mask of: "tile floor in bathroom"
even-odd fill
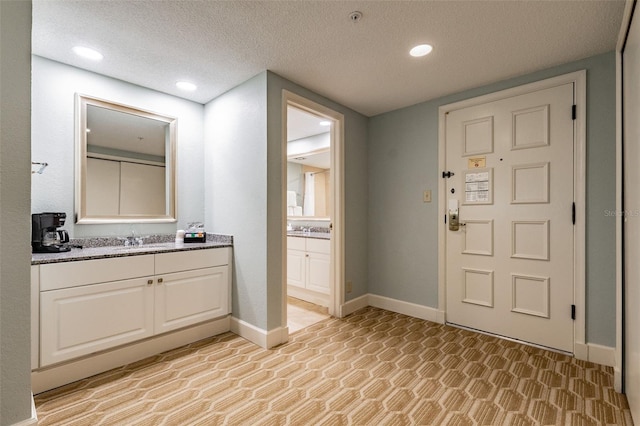
[[[289,333],[293,333],[318,322],[330,317],[328,313],[328,308],[317,305],[291,297],[288,297],[287,304],[287,320],[289,329]]]

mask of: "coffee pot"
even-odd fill
[[[32,251],[35,253],[54,253],[70,251],[69,243],[69,236],[67,230],[57,229],[65,224],[66,218],[66,213],[60,213],[47,212],[32,214]]]
[[[57,230],[55,231],[46,231],[43,236],[42,243],[43,246],[47,246],[58,245],[69,241],[69,236],[66,230]]]

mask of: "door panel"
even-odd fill
[[[573,323],[571,316],[574,287],[573,267],[574,231],[572,222],[574,129],[571,114],[573,102],[573,83],[448,112],[446,118],[446,169],[455,174],[447,180],[446,192],[450,208],[459,207],[459,231],[447,230],[446,275],[447,322],[453,323],[573,353]],[[486,167],[475,168],[478,163]]]

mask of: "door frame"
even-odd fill
[[[341,317],[344,300],[344,279],[345,275],[344,252],[344,122],[344,115],[325,106],[287,90],[283,88],[282,105],[282,149],[283,153],[282,168],[283,183],[287,182],[287,107],[291,106],[332,121],[330,152],[331,163],[330,186],[331,212],[330,219],[332,226],[330,245],[330,269],[329,314],[336,317]],[[286,210],[286,185],[282,184],[282,229],[283,247],[282,260],[282,315],[283,327],[287,327],[287,260],[286,227],[287,219]]]
[[[503,90],[445,105],[439,107],[438,151],[439,159],[439,174],[446,169],[446,114],[452,111],[542,90],[574,82],[574,104],[578,106],[574,123],[574,201],[576,205],[576,217],[574,237],[574,303],[576,307],[576,318],[574,324],[574,357],[583,360],[588,360],[588,348],[585,341],[586,282],[585,277],[586,266],[585,256],[586,204],[586,69],[571,73]],[[446,182],[443,177],[438,184],[438,210],[439,214],[438,237],[439,256],[438,265],[438,302],[439,318],[446,323],[446,225],[444,221],[447,205]]]
[[[624,148],[625,144],[624,131],[624,52],[629,32],[631,28],[632,20],[636,14],[636,0],[626,2],[616,47],[616,211],[625,212],[624,199],[625,187],[629,186],[629,182],[624,182]],[[626,358],[625,351],[625,334],[626,323],[624,313],[626,306],[629,302],[625,294],[625,281],[624,270],[629,256],[624,247],[625,232],[623,215],[618,215],[616,222],[616,348],[614,372],[614,387],[617,392],[625,393]]]

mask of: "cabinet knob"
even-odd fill
[[[163,282],[163,278],[158,278],[158,284],[159,284]]]
[[[147,284],[148,285],[149,285],[153,284],[153,280],[152,279],[148,279]]]

